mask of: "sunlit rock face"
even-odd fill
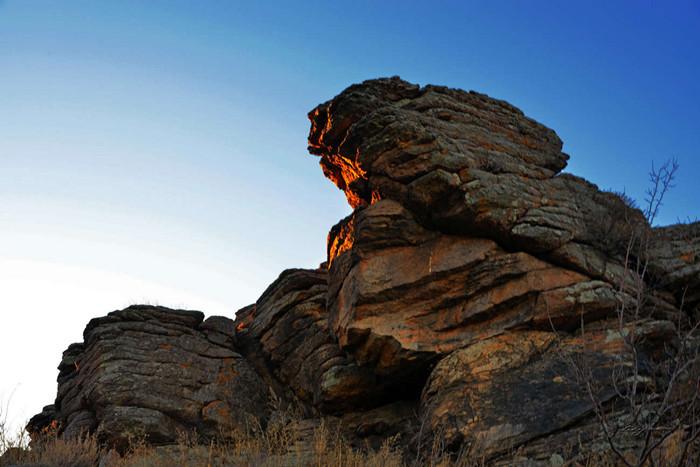
[[[514,328],[527,327],[549,330],[554,326],[565,329],[577,326],[582,315],[591,318],[610,314],[618,303],[616,292],[611,285],[578,272],[553,265],[524,252],[508,252],[491,239],[442,234],[422,228],[398,202],[385,199],[357,212],[343,222],[355,226],[351,229],[334,228],[343,239],[330,238],[330,244],[353,245],[330,259],[330,286],[328,296],[330,326],[342,347],[353,353],[360,363],[376,368],[377,373],[394,375],[419,372],[437,357]]]
[[[372,80],[351,86],[333,99],[319,106],[308,114],[312,125],[309,137],[309,151],[320,156],[324,173],[347,195],[353,207],[370,204],[374,193],[383,198],[392,192],[392,181],[398,191],[393,195],[407,195],[405,187],[428,174],[441,170],[458,174],[463,169],[468,180],[470,170],[517,175],[543,180],[550,178],[565,167],[568,156],[561,152],[562,142],[554,132],[524,115],[520,110],[509,104],[481,94],[436,86],[420,87],[397,78]]]
[[[64,353],[59,369],[58,392],[55,407],[58,425],[65,436],[72,437],[84,432],[95,432],[100,440],[110,445],[126,446],[130,437],[145,436],[149,442],[160,443],[175,442],[179,432],[187,432],[195,429],[202,435],[217,436],[237,430],[246,430],[252,420],[264,424],[268,415],[267,388],[249,364],[233,347],[234,330],[232,319],[213,317],[203,321],[204,314],[196,311],[176,310],[152,306],[132,306],[90,321],[85,330],[83,343],[71,345]]]
[[[493,239],[506,248],[529,252],[597,278],[616,281],[623,272],[608,252],[616,241],[624,241],[624,226],[646,224],[640,211],[628,207],[615,195],[599,191],[595,185],[569,174],[560,174],[569,157],[561,151],[562,142],[553,131],[529,118],[510,104],[476,93],[434,86],[419,87],[395,78],[368,81],[350,87],[309,114],[312,126],[309,138],[309,151],[320,156],[323,173],[344,191],[352,208],[364,207],[381,199],[394,199],[411,211],[426,227],[448,233],[464,234]]]

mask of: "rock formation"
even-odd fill
[[[257,369],[281,395],[285,394],[309,409],[314,406],[324,412],[339,413],[355,408],[370,407],[381,394],[378,378],[370,369],[360,366],[340,349],[328,329],[326,307],[327,285],[327,271],[299,270],[285,270],[276,281],[267,289],[255,304],[238,312],[236,322],[240,347]]]
[[[662,393],[670,382],[658,369],[680,348],[697,346],[697,340],[679,340],[679,333],[700,318],[700,223],[652,229],[641,212],[619,196],[563,171],[568,159],[556,134],[509,104],[481,94],[435,86],[420,87],[394,77],[356,84],[310,112],[309,151],[319,157],[323,173],[344,193],[354,212],[329,230],[326,260],[318,270],[285,270],[255,303],[237,312],[235,322],[220,317],[204,320],[200,313],[138,305],[89,322],[83,343],[70,346],[61,361],[57,402],[32,420],[28,430],[37,435],[53,421],[66,437],[93,430],[103,442],[119,446],[134,430],[144,432],[152,443],[171,443],[179,430],[197,429],[206,438],[265,424],[276,407],[295,407],[310,424],[324,416],[336,421],[359,443],[400,434],[403,441],[416,447],[439,437],[449,451],[477,450],[485,460],[504,463],[515,450],[539,461],[555,454],[574,458],[583,449],[607,450],[595,423],[604,405],[620,420],[629,414],[613,402],[625,397],[615,379],[643,381],[648,391]],[[695,381],[699,375],[687,371],[682,381]],[[581,378],[595,381],[595,393]]]
[[[245,430],[252,419],[263,424],[269,415],[267,387],[248,362],[234,350],[235,333],[232,320],[222,317],[211,317],[204,321],[203,313],[150,306],[133,306],[90,321],[84,332],[84,342],[67,347],[59,366],[58,392],[54,408],[56,419],[64,436],[76,436],[83,432],[95,432],[100,440],[120,448],[132,438],[143,436],[151,443],[175,442],[179,431],[185,432],[194,429],[205,435],[214,436],[235,430]],[[47,425],[47,417],[41,414],[30,422],[30,433]]]

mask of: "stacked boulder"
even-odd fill
[[[339,348],[328,328],[326,308],[327,286],[327,270],[285,270],[276,281],[267,289],[256,303],[238,312],[236,318],[236,326],[241,349],[278,394],[296,402],[307,413],[313,413],[313,408],[329,413],[340,413],[355,409],[376,405],[382,393],[381,385],[375,373],[369,368],[360,366]]]
[[[66,435],[92,430],[107,443],[120,444],[135,427],[155,443],[171,443],[179,430],[195,428],[206,437],[265,424],[275,407],[294,405],[308,419],[330,416],[351,426],[359,438],[400,435],[415,445],[439,437],[450,450],[476,449],[484,459],[502,459],[516,450],[534,458],[545,458],[555,449],[571,453],[595,438],[594,421],[601,407],[621,395],[612,378],[621,367],[649,368],[676,335],[679,322],[696,320],[700,303],[700,224],[653,229],[642,213],[617,194],[605,192],[581,178],[563,172],[568,159],[556,134],[509,104],[481,94],[434,86],[419,87],[394,77],[355,84],[310,113],[309,151],[319,157],[323,173],[343,191],[354,211],[329,231],[327,259],[318,270],[285,270],[255,303],[237,312],[235,322],[221,317],[204,320],[200,313],[139,306],[115,312],[88,324],[84,343],[70,346],[60,364],[58,399],[29,426],[36,433],[54,419]],[[643,275],[630,266],[631,238],[644,238],[644,252],[631,254],[648,266]],[[582,368],[598,385],[595,399],[589,396],[581,380]],[[644,352],[630,354],[629,334],[644,343]],[[633,319],[621,320],[619,311],[624,307],[636,309]],[[649,287],[643,303],[637,293],[639,284]]]
[[[422,386],[420,414],[433,432],[454,448],[470,444],[489,457],[521,449],[530,441],[571,428],[617,394],[612,385],[612,372],[631,363],[626,326],[631,326],[638,340],[658,349],[674,337],[674,319],[681,315],[681,295],[691,307],[696,306],[700,273],[698,236],[678,234],[698,228],[694,225],[652,230],[642,213],[617,194],[602,191],[583,179],[562,172],[568,159],[556,134],[509,104],[481,94],[433,86],[420,87],[393,77],[356,84],[312,111],[309,150],[320,157],[323,173],[343,191],[355,212],[331,230],[329,237],[328,321],[340,347],[380,375]],[[654,275],[640,275],[628,265],[631,238],[647,238],[643,259],[666,280],[654,282]],[[594,401],[585,394],[583,383],[572,375],[572,362],[591,370],[590,377],[604,384]],[[620,325],[617,312],[624,306],[636,309],[635,322]],[[634,286],[642,280],[649,282],[649,295],[641,305]],[[675,232],[673,244],[662,241]]]
[[[251,365],[235,349],[235,332],[232,320],[222,317],[211,317],[205,320],[201,312],[169,309],[162,307],[137,305],[91,320],[84,332],[84,342],[68,346],[59,365],[58,392],[55,404],[31,420],[28,429],[33,434],[40,434],[52,421],[45,412],[53,410],[53,420],[64,436],[71,437],[94,431],[100,441],[118,448],[125,448],[131,441],[143,439],[155,444],[175,442],[179,436],[195,430],[205,436],[228,435],[265,422],[269,416],[268,389]]]

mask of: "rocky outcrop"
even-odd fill
[[[89,322],[83,343],[69,346],[61,361],[57,402],[32,420],[30,431],[40,433],[51,424],[67,437],[91,430],[105,443],[119,446],[137,430],[154,443],[171,443],[178,431],[195,429],[208,439],[285,419],[290,411],[300,414],[301,434],[295,445],[300,454],[309,448],[314,428],[327,423],[357,446],[378,446],[388,439],[401,441],[418,463],[439,445],[449,452],[476,453],[481,462],[512,465],[515,451],[528,462],[552,462],[611,449],[598,424],[602,416],[624,428],[624,449],[635,450],[639,443],[639,414],[630,414],[629,381],[651,405],[647,415],[682,392],[692,394],[700,382],[697,339],[683,336],[700,317],[700,223],[654,229],[626,197],[605,191],[578,177],[562,172],[568,159],[556,134],[509,104],[481,94],[434,86],[419,87],[394,77],[356,84],[310,112],[309,151],[318,156],[323,173],[344,193],[354,212],[329,230],[326,261],[316,270],[285,270],[252,305],[238,311],[234,321],[220,317],[203,320],[202,313],[141,306],[128,308]],[[674,381],[683,391],[664,392]],[[674,357],[692,358],[679,367]]]
[[[203,313],[152,306],[132,306],[91,321],[85,329],[83,343],[73,344],[65,351],[59,367],[58,390],[55,406],[55,418],[62,434],[69,437],[76,436],[83,432],[95,432],[100,440],[112,445],[125,446],[129,439],[143,436],[151,443],[175,442],[179,432],[196,431],[205,436],[213,436],[237,430],[248,430],[252,422],[264,424],[269,414],[267,387],[245,359],[233,349],[235,335],[232,320],[215,316],[204,321]],[[42,423],[34,423],[29,432],[36,432]]]
[[[377,372],[422,388],[421,415],[433,434],[456,450],[468,447],[493,459],[569,429],[573,434],[593,418],[594,401],[580,390],[583,383],[572,376],[580,365],[590,369],[588,376],[600,386],[599,405],[622,395],[612,378],[631,367],[659,368],[678,338],[674,323],[685,322],[689,311],[697,307],[700,280],[697,225],[652,229],[641,212],[623,196],[602,190],[582,179],[562,172],[568,159],[556,134],[508,104],[480,94],[433,86],[420,87],[395,78],[368,81],[351,87],[310,113],[309,151],[319,156],[323,173],[343,191],[355,212],[330,230],[328,246],[329,281],[328,298],[329,325],[341,348]],[[657,346],[644,357],[626,355],[643,342]]]
[[[32,434],[33,439],[39,439],[47,435],[52,435],[57,428],[58,430],[58,425],[56,409],[54,404],[51,404],[44,407],[41,412],[33,416],[28,422],[26,426],[26,431]]]

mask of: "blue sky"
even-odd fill
[[[88,318],[140,301],[201,309],[210,314],[228,314],[253,301],[285,267],[314,267],[324,259],[327,229],[350,211],[343,196],[322,175],[315,158],[306,153],[307,112],[352,83],[373,77],[399,75],[410,81],[473,89],[508,101],[559,133],[571,158],[568,170],[642,201],[651,163],[676,156],[682,169],[659,219],[662,224],[699,216],[700,2],[514,2],[309,1],[305,2],[0,0],[0,306],[3,322],[0,326],[0,402],[11,394],[14,420],[21,420],[54,398],[56,368],[62,349],[79,338]]]

